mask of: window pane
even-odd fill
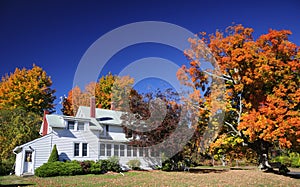
[[[74,121],[68,121],[68,129],[70,130],[74,130]]]
[[[105,156],[105,144],[100,144],[100,156]]]
[[[119,145],[116,145],[115,143],[114,148],[114,156],[119,156]]]
[[[26,151],[25,154],[25,162],[32,162],[32,152],[30,151]]]
[[[88,144],[87,143],[83,143],[82,146],[82,156],[87,156],[88,148]]]
[[[133,157],[136,157],[137,155],[137,147],[133,147]]]
[[[125,145],[120,145],[120,156],[124,156]]]
[[[106,146],[107,150],[106,154],[107,152],[106,156],[111,156],[111,147],[112,149],[111,144],[107,144]]]
[[[75,143],[74,146],[74,156],[79,156],[79,143]]]
[[[139,150],[139,157],[143,157],[144,155],[144,151],[143,147],[140,147]]]
[[[127,157],[131,157],[131,150],[132,150],[131,146],[128,145],[127,148]]]
[[[145,157],[149,157],[149,149],[148,148],[144,148],[145,156]]]
[[[78,122],[78,130],[84,131],[84,123],[82,122]]]

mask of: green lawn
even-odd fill
[[[222,170],[218,169],[216,170],[212,169],[205,173],[198,172],[196,173],[184,172],[174,172],[152,171],[135,171],[124,173],[124,175],[117,173],[109,173],[102,175],[86,175],[63,177],[55,177],[45,178],[31,177],[25,178],[13,176],[8,176],[0,177],[0,184],[4,186],[34,186],[78,186],[271,186],[269,187],[278,186],[300,186],[300,179],[291,178],[291,177],[262,172],[256,169],[248,170],[230,170],[226,169]],[[300,172],[298,168],[295,172]]]

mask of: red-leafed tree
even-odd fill
[[[208,106],[212,105],[210,89],[202,89],[209,87],[208,81],[210,76],[224,81],[225,86],[224,99],[226,106],[223,126],[219,133],[218,139],[227,139],[233,137],[227,143],[232,145],[226,146],[233,148],[238,145],[247,145],[257,153],[259,164],[264,168],[270,167],[268,163],[268,157],[269,149],[275,145],[284,148],[296,149],[299,150],[300,140],[300,52],[299,47],[287,38],[292,33],[287,30],[269,30],[269,32],[260,36],[255,40],[253,36],[253,28],[246,28],[241,25],[235,25],[227,28],[225,33],[219,32],[209,35],[202,33],[200,37],[190,38],[191,48],[184,53],[190,61],[190,67],[183,66],[178,72],[178,78],[186,85],[190,84],[194,90],[199,95],[198,100],[200,105],[204,103]],[[203,59],[212,61],[219,73],[218,75],[213,71],[206,71],[200,68]],[[224,144],[217,140],[213,145],[215,149]],[[231,144],[235,141],[235,145]]]

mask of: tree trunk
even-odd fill
[[[272,145],[270,143],[263,140],[258,140],[252,143],[248,143],[249,147],[254,150],[257,154],[258,158],[258,162],[259,166],[258,167],[263,170],[264,169],[272,169],[272,168],[269,163],[269,159],[268,152],[269,154],[269,149]]]

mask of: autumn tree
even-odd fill
[[[179,102],[180,97],[177,92],[172,91],[172,89],[168,89],[164,91],[159,91],[152,93],[140,94],[135,90],[131,90],[129,95],[128,106],[122,109],[124,112],[121,117],[124,131],[126,135],[130,140],[129,144],[138,147],[143,147],[149,149],[152,155],[162,155],[169,160],[172,167],[168,169],[174,170],[178,169],[178,163],[184,159],[183,150],[186,143],[192,135],[189,125],[188,116],[184,108]]]
[[[77,85],[69,92],[67,97],[63,99],[62,105],[63,105],[62,111],[64,115],[68,115],[72,116],[76,115],[77,109],[78,111],[79,106],[90,106],[90,98],[95,95],[96,103],[96,108],[110,109],[113,101],[116,107],[113,108],[118,109],[117,106],[122,104],[123,97],[126,90],[130,90],[130,89],[134,82],[134,80],[128,76],[119,77],[110,73],[109,74],[100,78],[98,82],[92,82],[86,85],[85,89],[81,90]]]
[[[207,83],[210,77],[224,81],[225,86],[224,99],[226,105],[224,122],[222,124],[224,128],[220,129],[218,138],[213,145],[227,147],[218,140],[228,140],[229,147],[236,147],[232,143],[234,142],[239,145],[247,145],[257,153],[259,164],[265,168],[270,167],[267,161],[270,148],[275,145],[284,148],[299,148],[300,138],[300,53],[299,46],[289,41],[288,37],[292,33],[287,30],[281,30],[279,31],[270,29],[268,33],[260,36],[255,40],[253,36],[253,28],[246,28],[241,25],[235,25],[227,28],[225,34],[219,31],[208,36],[204,33],[200,33],[200,37],[190,38],[191,48],[184,53],[190,61],[190,67],[183,66],[178,72],[178,77],[183,83],[192,85],[193,90],[199,94],[198,100],[201,105],[204,99],[207,106],[210,106],[212,101],[210,89],[203,89],[203,87],[211,87]],[[203,60],[212,62],[219,75],[214,71],[201,69]]]
[[[28,112],[22,109],[14,109],[10,110],[4,109],[0,109],[0,158],[3,160],[8,159],[13,157],[14,155],[12,151],[16,146],[23,144],[39,137],[39,132],[41,121],[41,119],[39,115],[33,112]]]
[[[33,112],[42,115],[45,109],[52,111],[54,107],[53,102],[55,98],[54,94],[55,90],[51,89],[52,82],[51,79],[41,67],[34,65],[32,69],[22,69],[16,68],[14,73],[12,73],[3,77],[0,83],[0,109],[12,109],[21,108],[29,112]]]

